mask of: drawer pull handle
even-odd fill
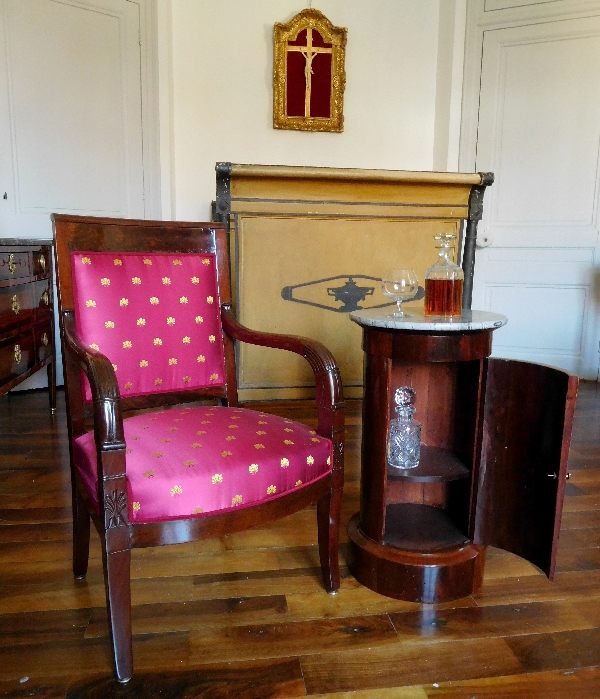
[[[46,346],[47,346],[49,342],[47,334],[48,333],[44,333],[41,339],[43,345]]]
[[[20,306],[19,300],[17,295],[13,295],[11,299],[11,308],[13,312],[16,316],[19,312],[21,307]]]
[[[16,270],[16,264],[14,258],[14,254],[11,253],[9,256],[8,263],[8,267],[11,274],[15,274]]]
[[[19,344],[14,345],[14,360],[17,364],[21,363],[22,357],[22,352]]]
[[[49,295],[47,289],[42,295],[42,297],[41,298],[45,305],[49,306]]]
[[[39,260],[39,264],[43,272],[46,268],[46,260],[44,255],[40,255]]]

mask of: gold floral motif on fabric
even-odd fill
[[[221,451],[221,456],[224,458],[228,457],[233,455],[231,451],[223,451],[222,453]]]
[[[148,470],[143,473],[143,475],[144,477],[149,478],[153,478],[155,474],[156,473],[152,470]]]
[[[212,381],[216,381],[220,378],[219,377],[217,373],[214,373],[210,375],[209,379]]]
[[[146,258],[143,260],[143,264],[145,265],[152,266],[152,264],[153,264],[151,259]]]
[[[115,325],[114,321],[110,321],[110,320],[105,322],[105,328],[110,329],[114,329]]]
[[[236,437],[232,435],[229,435],[225,438],[227,442],[228,441],[236,440]]]
[[[97,304],[96,303],[94,300],[87,300],[85,305],[89,308],[91,307],[95,308]]]
[[[143,318],[139,318],[136,322],[138,326],[145,326],[146,324],[146,320]]]
[[[290,440],[286,439],[285,441],[284,439],[284,444],[289,445],[294,445],[294,442]]]
[[[213,343],[216,342],[216,337],[213,335],[209,335],[209,342]]]
[[[202,264],[205,265],[210,265],[210,259],[205,258],[202,260]]]
[[[105,277],[100,280],[102,286],[110,286],[110,279]]]
[[[195,449],[200,448],[203,446],[199,443],[195,442],[191,444],[190,447]]]
[[[171,283],[171,279],[168,277],[163,277],[162,280],[162,284],[165,285],[170,285]]]
[[[126,390],[130,390],[133,388],[133,384],[130,382],[126,382],[124,385],[124,389]]]
[[[175,365],[177,365],[177,358],[169,358],[168,363],[170,366]]]
[[[314,463],[314,457],[310,455],[307,458],[307,464],[309,465],[313,465]]]
[[[173,260],[173,265],[176,266],[180,266],[182,265],[182,261],[180,259],[177,259]]]
[[[186,336],[182,338],[182,343],[185,344],[190,344],[191,342],[191,338],[188,336]]]
[[[181,296],[179,300],[180,304],[188,304],[188,298],[184,296]]]
[[[123,342],[122,346],[124,349],[128,349],[132,348],[132,342],[128,340],[127,340]]]
[[[275,494],[277,491],[277,489],[275,485],[269,485],[267,489],[267,494]]]
[[[87,265],[91,265],[92,263],[91,258],[87,257],[83,257],[81,261],[82,261],[82,264]]]
[[[139,511],[141,508],[140,502],[135,501],[132,505],[133,511]]]
[[[195,466],[195,461],[190,459],[183,461],[183,465],[186,467],[190,467]]]
[[[166,320],[167,325],[173,325],[177,322],[176,321],[174,317],[168,317]]]
[[[163,343],[161,338],[154,338],[153,342],[154,346],[162,346]]]
[[[195,322],[199,324],[204,322],[204,320],[202,316],[196,316],[195,318]]]
[[[259,469],[259,465],[254,463],[249,466],[249,473],[253,474],[258,473]]]
[[[186,376],[183,377],[183,382],[186,383],[190,383],[191,381],[191,377],[186,375]]]
[[[296,480],[295,487],[298,487],[302,485],[302,480],[298,480],[297,482]]]
[[[192,514],[199,514],[203,513],[203,509],[202,507],[198,507],[193,510],[192,509]]]
[[[243,500],[243,498],[241,494],[236,494],[232,499],[232,506],[242,504]]]
[[[289,461],[286,457],[282,458],[280,463],[282,468],[286,468],[289,467]]]
[[[148,361],[144,359],[145,360],[141,360],[139,363],[140,368],[144,368],[149,366],[149,365]]]
[[[212,304],[214,303],[214,299],[213,296],[209,295],[207,298],[207,302],[208,304]]]
[[[193,284],[198,284],[200,283],[200,279],[197,277],[195,276],[191,278],[192,285]]]
[[[170,493],[171,496],[174,496],[182,494],[182,488],[180,485],[176,485],[171,488]]]
[[[127,298],[121,298],[119,302],[119,303],[121,307],[128,306],[129,302]]]
[[[163,456],[163,452],[154,452],[152,455],[153,458],[159,458]]]
[[[211,481],[213,485],[219,483],[223,482],[223,478],[222,474],[219,474],[217,473],[213,475]]]
[[[258,443],[253,446],[257,449],[263,449],[266,447],[262,444]]]
[[[93,350],[98,351],[100,350],[99,345],[95,343],[91,343],[90,346]]]
[[[150,298],[150,303],[151,305],[155,305],[159,304],[159,298],[154,296]]]
[[[133,277],[132,280],[132,284],[137,285],[141,285],[141,278],[137,277]]]

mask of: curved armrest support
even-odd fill
[[[79,339],[75,325],[73,311],[63,312],[63,334],[65,346],[75,359],[88,378],[92,393],[94,413],[94,431],[97,448],[103,451],[109,451],[125,449],[119,389],[114,368],[106,356],[86,345]],[[113,476],[118,474],[106,474],[106,476]]]
[[[299,336],[275,334],[251,330],[241,325],[234,316],[230,304],[222,304],[221,313],[223,328],[233,339],[256,345],[287,350],[303,356],[309,363],[314,373],[316,384],[316,400],[318,408],[318,433],[334,442],[334,470],[342,469],[344,418],[344,403],[341,376],[333,355],[318,341]]]

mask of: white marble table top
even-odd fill
[[[399,330],[432,331],[468,331],[500,328],[509,321],[504,315],[483,311],[474,310],[470,311],[463,310],[462,315],[449,318],[438,316],[425,316],[422,309],[411,309],[406,311],[406,316],[402,318],[396,318],[389,316],[393,311],[393,306],[383,308],[355,311],[350,314],[350,319],[362,326],[378,327]]]

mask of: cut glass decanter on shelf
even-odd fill
[[[436,315],[445,317],[460,316],[462,311],[462,302],[464,275],[463,269],[452,261],[452,252],[456,235],[449,233],[433,236],[438,243],[439,254],[437,262],[429,268],[425,275],[425,299],[424,312],[426,316]]]
[[[390,429],[388,445],[388,462],[391,467],[399,469],[408,469],[417,467],[420,459],[421,429],[421,423],[415,420],[413,416],[416,410],[414,406],[416,399],[416,391],[408,386],[404,386],[397,389],[394,396],[397,418],[390,421]]]

